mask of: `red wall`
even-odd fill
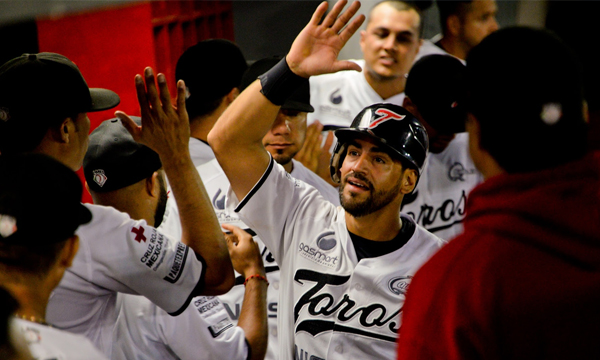
[[[140,116],[134,84],[134,75],[142,73],[146,66],[150,66],[157,72],[165,73],[173,95],[175,90],[174,73],[176,61],[185,49],[198,41],[213,37],[220,37],[233,40],[232,5],[230,1],[166,1],[138,2],[138,3],[53,18],[42,18],[37,20],[39,48],[40,52],[55,52],[65,55],[79,67],[89,87],[107,88],[119,94],[122,103],[114,109],[88,114],[91,121],[91,130],[95,129],[103,120],[114,118],[114,110],[121,110],[131,115]],[[82,201],[91,203],[91,196],[86,192]],[[83,180],[81,169],[78,173]]]

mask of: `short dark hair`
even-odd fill
[[[374,9],[380,5],[385,3],[389,5],[398,11],[405,11],[414,10],[418,13],[419,17],[419,22],[418,33],[420,37],[422,37],[423,29],[423,16],[422,11],[426,8],[431,4],[431,2],[414,0],[413,1],[391,0],[383,0],[376,3],[371,9],[368,14],[366,24],[370,22],[371,18],[371,14]]]
[[[551,168],[583,157],[587,151],[587,126],[583,112],[584,103],[582,69],[574,53],[555,35],[547,30],[519,27],[508,27],[491,34],[471,50],[467,57],[467,70],[468,108],[480,124],[480,143],[507,173],[527,172]]]
[[[53,243],[43,243],[32,245],[23,245],[0,242],[0,271],[6,275],[11,274],[17,275],[22,274],[33,276],[43,276],[48,273],[52,266],[56,261],[60,253],[67,244],[66,238],[64,241]]]
[[[184,80],[188,91],[186,101],[186,108],[190,118],[207,115],[215,111],[221,103],[222,99],[234,88],[239,88],[243,74],[247,68],[247,63],[239,47],[233,42],[223,39],[210,39],[201,41],[187,49],[177,61],[175,72],[176,80]]]
[[[462,1],[457,1],[435,0],[438,7],[440,20],[440,27],[443,35],[446,33],[447,26],[447,22],[448,18],[452,15],[457,15],[460,19],[464,19],[465,15],[469,12],[472,0]]]

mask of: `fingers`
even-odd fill
[[[137,142],[140,142],[141,136],[141,127],[136,124],[128,115],[121,111],[116,111],[115,116],[121,120],[121,122],[128,132],[132,135],[133,139]]]
[[[336,20],[332,27],[331,25],[332,30],[336,33],[340,32],[344,27],[356,13],[360,7],[360,2],[356,1],[354,1],[347,10],[342,13],[338,18],[336,14],[337,19]]]
[[[231,231],[234,236],[238,239],[238,242],[252,240],[252,236],[248,233],[240,228],[234,225],[228,224],[221,224],[222,227],[227,230]]]
[[[177,112],[180,118],[187,117],[186,102],[186,95],[185,84],[183,80],[179,80],[177,83]]]
[[[364,21],[366,17],[362,14],[352,20],[343,30],[339,35],[344,44],[349,40],[352,36],[360,27]],[[356,2],[352,4],[351,9],[356,3]],[[343,26],[339,28],[341,29]],[[348,13],[350,10],[349,8]]]
[[[327,137],[324,144],[322,148],[322,151],[329,153],[329,149],[330,150],[334,140],[334,135],[333,131],[328,131]]]
[[[165,76],[161,73],[160,72],[157,76],[157,80],[158,82],[160,99],[162,106],[164,112],[166,113],[172,110],[173,108],[172,106],[170,94]]]
[[[146,118],[151,115],[150,108],[146,94],[146,90],[144,82],[143,77],[139,74],[135,76],[135,84],[138,102],[140,107],[142,118]]]
[[[326,12],[328,7],[328,5],[327,1],[323,1],[317,8],[313,14],[310,21],[309,20],[309,25],[318,26],[323,16]]]
[[[151,113],[156,113],[161,106],[156,87],[155,79],[154,74],[152,68],[147,67],[144,72],[145,83],[146,87],[146,96],[151,108]]]
[[[326,27],[332,27],[337,20],[336,20],[344,7],[347,3],[347,0],[340,0],[336,2],[334,6],[324,19],[322,25]]]

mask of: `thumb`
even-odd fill
[[[348,70],[353,70],[361,72],[362,68],[356,63],[351,61],[345,60],[338,60],[340,61],[336,61],[333,65],[334,69],[335,72],[339,71]]]
[[[136,142],[141,143],[142,134],[142,128],[135,123],[128,115],[121,111],[116,111],[115,116],[120,119],[122,124],[131,135]]]

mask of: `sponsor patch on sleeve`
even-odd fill
[[[233,327],[234,326],[228,318],[222,318],[224,319],[220,320],[217,324],[209,326],[208,329],[214,339],[217,337],[228,329]]]

